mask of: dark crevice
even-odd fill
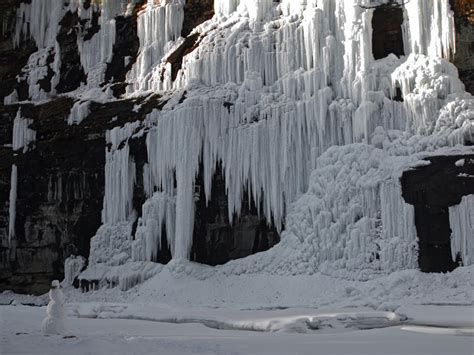
[[[210,19],[214,16],[214,0],[187,0],[184,9],[184,17],[181,35],[185,39],[192,31],[192,30],[204,22]]]
[[[83,35],[83,41],[87,41],[91,40],[93,36],[99,32],[101,27],[100,27],[99,23],[100,11],[95,11],[92,13],[92,17],[90,20],[86,19],[81,20],[80,22],[81,26],[84,30]]]
[[[380,59],[386,57],[392,53],[398,56],[404,55],[404,49],[402,28],[403,18],[403,8],[396,6],[384,6],[376,8],[373,14],[372,21],[373,34],[372,35],[372,50],[375,59]]]
[[[199,40],[200,34],[198,33],[194,33],[186,38],[182,44],[172,53],[167,57],[167,62],[171,64],[171,77],[173,81],[175,80],[179,71],[182,67],[182,64],[184,56],[190,53],[196,49],[199,44]]]
[[[38,80],[38,83],[41,89],[45,92],[51,92],[52,87],[52,83],[51,82],[54,75],[54,72],[51,66],[54,61],[54,59],[55,55],[53,50],[50,50],[47,60],[46,64],[47,66],[47,75],[42,79]]]
[[[228,216],[228,200],[226,192],[225,181],[221,166],[217,166],[212,182],[212,193],[210,201],[206,204],[206,200],[204,188],[203,167],[201,163],[200,172],[196,181],[196,187],[195,217],[192,248],[191,253],[191,260],[201,263],[211,265],[223,264],[231,260],[245,257],[269,249],[279,242],[280,238],[276,228],[269,225],[265,217],[260,214],[254,201],[245,193],[242,203],[242,209],[240,217],[235,216],[231,225]]]
[[[116,40],[113,49],[113,54],[111,62],[107,64],[107,67],[105,75],[105,82],[109,83],[113,82],[117,83],[112,88],[115,97],[119,97],[125,93],[127,83],[125,82],[127,73],[136,61],[140,45],[137,33],[137,20],[136,16],[120,16],[116,18]]]

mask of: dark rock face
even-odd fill
[[[392,53],[398,56],[404,55],[404,47],[402,29],[402,24],[404,19],[402,7],[387,6],[375,8],[372,20],[373,33],[372,40],[372,50],[375,59],[380,59],[386,57],[391,53]]]
[[[264,216],[258,213],[254,200],[249,201],[249,197],[246,193],[242,202],[242,211],[240,217],[234,216],[234,223],[230,224],[228,216],[228,204],[224,178],[221,169],[218,165],[212,183],[211,200],[206,204],[202,167],[196,182],[195,223],[194,221],[193,243],[191,254],[191,259],[197,262],[210,265],[224,264],[229,261],[267,250],[279,242],[280,238],[276,229],[269,225]]]
[[[102,208],[104,177],[103,171],[105,142],[103,134],[92,134],[91,130],[85,130],[81,127],[67,125],[66,118],[72,105],[72,99],[58,99],[41,106],[23,106],[22,111],[25,116],[33,119],[34,123],[29,127],[38,132],[34,150],[14,155],[12,160],[18,168],[18,181],[14,245],[8,257],[2,258],[2,274],[8,277],[2,280],[2,288],[10,288],[18,292],[43,292],[48,289],[50,280],[61,276],[63,271],[63,260],[71,254],[88,255],[89,249],[89,241],[100,224],[100,212]],[[2,168],[6,170],[5,162],[1,161]]]
[[[68,126],[66,119],[74,102],[67,98],[58,98],[43,105],[35,106],[28,104],[21,107],[24,116],[34,120],[30,128],[36,131],[35,148],[25,153],[16,152],[14,156],[10,150],[0,151],[0,195],[2,203],[0,214],[0,228],[1,238],[0,289],[12,289],[17,292],[41,293],[48,291],[51,279],[61,279],[63,275],[63,263],[65,258],[72,254],[88,257],[91,237],[95,234],[100,225],[104,191],[105,135],[106,130],[117,126],[121,126],[130,121],[141,120],[155,107],[159,107],[158,98],[151,97],[146,103],[135,100],[118,101],[104,104],[91,103],[91,114],[79,125]],[[14,248],[9,248],[6,242],[8,238],[8,206],[10,186],[10,175],[12,162],[18,167],[18,193],[17,197]],[[135,150],[136,161],[146,161],[146,154],[144,139]],[[137,182],[136,194],[137,204],[143,200],[143,184],[141,180]],[[4,113],[12,122],[18,107],[8,106]],[[139,112],[133,112],[133,106],[143,103]],[[11,129],[11,122],[6,131]]]
[[[406,202],[415,206],[415,221],[417,233],[419,240],[419,266],[422,271],[431,272],[445,272],[453,270],[462,260],[454,262],[451,255],[451,229],[449,223],[449,207],[459,204],[463,196],[474,194],[474,185],[472,176],[474,176],[474,154],[465,156],[445,156],[426,158],[432,164],[404,172],[401,180],[403,195]],[[468,162],[462,166],[456,166],[455,162],[463,158]]]

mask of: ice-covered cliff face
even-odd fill
[[[182,38],[186,0],[134,1],[33,0],[20,6],[14,40],[17,46],[26,37],[32,37],[39,51],[32,55],[20,79],[28,83],[28,99],[35,102],[55,97],[61,76],[61,47],[57,35],[66,24],[61,22],[67,13],[77,13],[77,23],[72,27],[85,79],[67,94],[76,100],[67,122],[79,125],[90,114],[88,101],[110,102],[114,100],[114,77],[106,79],[107,68],[121,52],[116,47],[117,20],[134,16],[140,46],[137,57],[125,56],[120,59],[127,70],[125,99],[131,100],[158,93],[163,103],[141,120],[112,129],[106,133],[105,193],[101,227],[91,244],[89,279],[95,270],[102,270],[98,278],[103,277],[106,266],[153,261],[165,236],[174,260],[191,258],[195,212],[195,180],[202,166],[205,195],[210,200],[216,165],[221,164],[226,187],[228,220],[232,223],[240,215],[244,193],[249,195],[264,216],[281,232],[281,243],[258,258],[250,257],[221,267],[227,272],[256,272],[262,270],[285,273],[301,273],[319,271],[353,273],[356,277],[403,268],[417,267],[418,246],[413,207],[403,201],[399,178],[404,171],[427,155],[470,153],[474,137],[474,102],[459,79],[456,67],[448,61],[455,48],[454,21],[448,0],[423,1],[283,0],[214,0],[214,17],[194,28],[186,38]],[[400,27],[404,55],[374,59],[372,47],[374,11],[401,11],[404,19]],[[147,199],[141,212],[134,209],[134,187],[138,175],[129,145],[130,138],[146,136],[147,160],[141,178]],[[451,212],[461,214],[451,220],[469,221],[464,210],[468,200]],[[455,246],[463,245],[465,227],[454,232]],[[20,96],[17,90],[5,99],[5,104],[15,104]],[[35,140],[25,123],[21,139]],[[135,233],[136,211],[142,215]],[[49,92],[38,82],[50,81]],[[13,219],[15,193],[10,202]],[[373,5],[388,5],[374,10]]]

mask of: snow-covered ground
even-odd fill
[[[70,305],[70,315],[68,319],[72,337],[44,336],[40,333],[41,322],[45,314],[45,307],[11,306],[1,306],[0,310],[2,326],[1,347],[2,354],[189,354],[397,354],[472,354],[474,345],[472,316],[469,330],[463,322],[458,323],[459,319],[467,320],[466,315],[473,311],[462,306],[450,307],[448,312],[439,312],[443,307],[418,309],[413,314],[419,315],[421,320],[425,315],[436,322],[436,326],[419,326],[417,320],[403,321],[393,312],[377,312],[365,309],[340,310],[336,312],[328,312],[311,309],[264,310],[252,311],[231,311],[219,309],[175,309],[165,306],[135,305],[128,311],[127,305],[83,304],[79,306]],[[113,319],[122,314],[125,319]],[[133,320],[134,315],[140,320]]]
[[[46,314],[45,307],[24,306],[20,303],[43,305],[48,301],[46,297],[21,296],[6,292],[0,294],[1,346],[1,354],[29,353],[40,354],[144,354],[148,353],[169,354],[432,354],[472,354],[474,349],[473,266],[459,268],[449,274],[427,274],[414,270],[399,271],[366,281],[343,280],[318,273],[313,275],[280,276],[259,274],[224,275],[209,268],[172,262],[150,279],[126,291],[113,288],[84,293],[69,287],[65,289],[71,338],[41,335],[41,323]]]

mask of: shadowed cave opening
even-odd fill
[[[449,207],[459,205],[463,196],[474,194],[474,155],[465,155],[461,156],[445,156],[431,157],[426,159],[430,164],[404,172],[401,179],[402,189],[402,195],[406,202],[414,206],[415,210],[415,222],[419,246],[419,252],[418,259],[420,270],[426,272],[446,272],[451,271],[463,263],[459,254],[453,261],[451,250],[451,239],[452,231],[449,218]],[[464,164],[455,164],[462,159],[467,163]]]
[[[392,53],[398,56],[401,56],[405,54],[404,49],[402,27],[404,16],[402,7],[394,6],[380,6],[375,9],[373,13],[372,22],[373,33],[372,36],[372,48],[374,59],[381,59],[386,57]]]
[[[200,172],[196,180],[195,195],[195,217],[192,248],[191,253],[191,260],[197,262],[213,266],[226,263],[231,260],[242,258],[271,248],[281,240],[276,228],[268,223],[267,219],[259,212],[254,201],[244,192],[241,215],[239,217],[235,216],[232,225],[228,217],[228,199],[225,184],[225,180],[221,166],[217,165],[215,173],[213,177],[211,199],[206,203],[203,174],[203,167],[201,163]]]

